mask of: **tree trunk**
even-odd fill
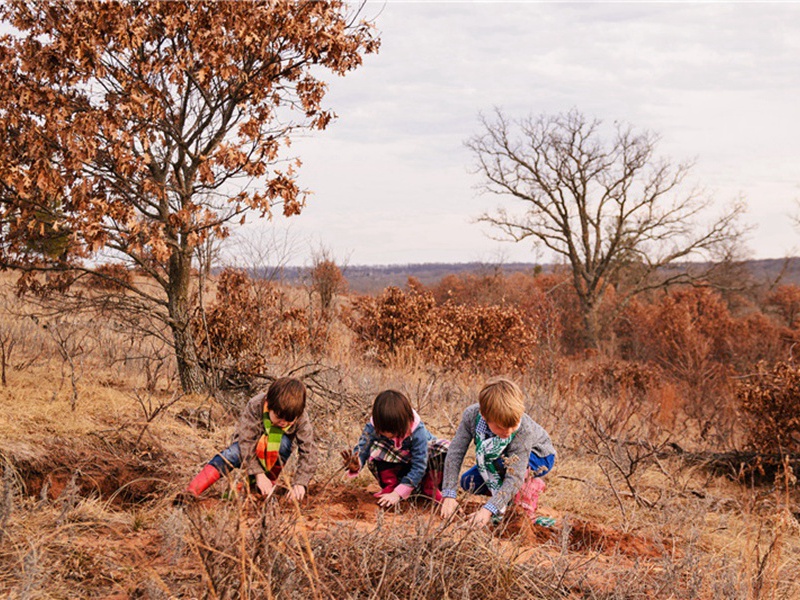
[[[593,350],[597,348],[599,337],[599,318],[597,304],[588,300],[581,298],[580,303],[582,313],[584,329],[584,342],[587,349]]]
[[[197,358],[191,321],[190,301],[191,261],[191,253],[173,252],[169,261],[169,279],[167,293],[171,328],[173,336],[173,343],[182,390],[187,393],[202,392],[205,387],[205,380]]]

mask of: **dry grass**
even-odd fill
[[[385,512],[375,507],[369,475],[343,482],[337,475],[339,449],[354,444],[378,390],[398,388],[410,396],[431,430],[444,437],[453,435],[463,408],[475,401],[484,377],[423,367],[412,361],[387,368],[372,367],[343,346],[322,361],[274,363],[276,375],[299,369],[312,391],[309,409],[318,433],[322,463],[308,499],[299,508],[279,498],[265,505],[241,496],[222,502],[213,499],[225,486],[219,483],[211,500],[181,510],[171,506],[171,498],[203,463],[228,442],[243,396],[175,396],[176,385],[166,368],[148,392],[141,361],[125,360],[127,337],[93,324],[94,348],[75,361],[76,386],[73,390],[51,336],[34,326],[21,327],[7,311],[0,325],[17,337],[0,403],[0,596],[11,598],[484,598],[689,599],[791,600],[800,597],[800,552],[797,485],[789,479],[771,488],[749,488],[683,463],[679,456],[642,460],[630,482],[645,502],[637,502],[621,474],[608,466],[615,455],[592,453],[582,393],[573,386],[522,376],[532,415],[549,430],[560,452],[539,509],[558,520],[554,528],[535,527],[515,516],[490,534],[465,530],[460,518],[444,524],[425,503]],[[680,435],[662,419],[658,426],[669,435]]]

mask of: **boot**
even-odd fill
[[[399,483],[398,473],[393,467],[378,470],[378,481],[382,488],[380,492],[374,494],[376,497],[393,492]]]
[[[203,468],[191,481],[185,490],[196,497],[198,496],[220,478],[220,473],[212,464],[206,464]]]
[[[538,504],[539,495],[545,491],[546,485],[542,479],[529,476],[525,481],[519,491],[515,496],[514,500],[523,510],[532,521],[535,521]]]
[[[441,473],[439,473],[439,477],[436,477],[433,472],[429,471],[425,473],[425,474],[420,484],[421,492],[427,497],[431,498],[436,503],[441,503],[442,499],[442,495],[439,486],[441,478]]]

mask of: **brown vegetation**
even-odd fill
[[[239,598],[243,597],[306,598],[610,598],[791,599],[799,595],[798,491],[793,472],[798,451],[797,368],[791,361],[790,327],[753,303],[744,315],[733,311],[710,289],[689,289],[637,300],[618,322],[609,323],[603,354],[583,354],[566,326],[576,307],[557,275],[496,273],[449,279],[433,290],[389,288],[376,297],[336,295],[325,312],[318,291],[279,286],[230,270],[212,282],[203,310],[197,312],[198,346],[209,368],[223,374],[213,395],[181,395],[174,365],[162,346],[110,318],[89,320],[63,314],[55,322],[4,287],[0,320],[7,384],[0,389],[0,589],[11,598]],[[367,473],[352,481],[340,478],[338,452],[360,432],[376,390],[403,389],[435,434],[452,437],[462,409],[474,400],[485,378],[502,372],[517,379],[525,390],[531,415],[551,433],[560,455],[540,504],[540,513],[555,519],[554,527],[537,526],[515,511],[489,533],[465,530],[462,517],[480,505],[466,496],[456,519],[443,523],[427,501],[404,502],[394,511],[379,510],[371,493],[377,489]],[[228,442],[237,413],[251,390],[273,377],[291,373],[304,379],[310,388],[309,411],[317,429],[322,465],[306,499],[297,507],[281,496],[265,504],[237,490],[240,473],[216,484],[200,503],[176,509],[170,501],[202,464]],[[721,471],[713,466],[722,453],[764,467],[758,479],[737,468]]]

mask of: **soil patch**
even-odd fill
[[[55,500],[66,494],[73,494],[82,498],[99,498],[113,505],[122,507],[140,504],[162,498],[174,476],[156,459],[146,460],[130,454],[115,454],[103,449],[76,451],[58,447],[43,447],[41,453],[37,458],[8,456],[24,484],[24,493],[31,497]]]
[[[569,537],[569,548],[574,551],[581,552],[587,551],[606,554],[615,554],[619,553],[632,557],[638,557],[657,558],[662,556],[664,551],[663,545],[651,539],[607,528],[597,524],[579,520],[572,520],[570,524]]]

